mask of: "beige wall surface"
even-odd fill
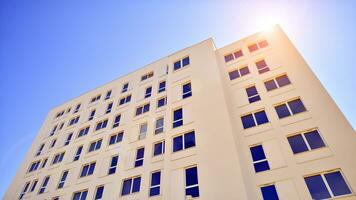
[[[276,26],[272,31],[258,33],[216,50],[211,38],[161,59],[138,70],[82,95],[52,109],[48,115],[4,197],[5,200],[18,199],[26,183],[30,181],[30,188],[35,180],[39,180],[34,192],[26,191],[22,199],[52,199],[57,196],[61,199],[71,199],[75,191],[88,190],[87,199],[93,199],[97,186],[104,186],[103,199],[162,199],[181,200],[185,199],[185,169],[194,166],[198,169],[199,199],[207,200],[262,199],[261,186],[271,184],[275,185],[279,199],[312,199],[303,177],[340,169],[352,193],[336,198],[345,199],[356,199],[354,191],[356,187],[356,162],[352,155],[356,153],[356,136],[355,132],[302,57],[280,28]],[[294,155],[287,137],[313,129],[318,130],[326,146]],[[306,109],[304,112],[279,119],[274,107],[297,98],[301,99]],[[270,170],[256,173],[254,169],[250,149],[253,145],[262,145]],[[269,122],[247,129],[243,128],[241,116],[261,110],[265,110]],[[173,153],[173,138],[191,131],[195,132],[195,146]],[[140,192],[120,196],[124,179],[141,176]],[[289,77],[291,84],[271,91],[266,90],[264,82],[285,74]],[[160,196],[149,197],[151,173],[161,170]],[[229,72],[248,65],[250,73],[233,80],[229,79]],[[261,100],[249,104],[246,88],[255,85]],[[183,110],[183,125],[173,129],[173,111],[180,108]],[[93,175],[80,178],[82,167],[90,162],[97,162]],[[139,147],[145,147],[143,167],[134,167],[136,152]],[[161,141],[165,141],[165,154],[153,157],[153,145]],[[38,160],[41,164],[48,157],[47,166],[28,173],[29,165]],[[178,70],[173,69],[173,64],[189,55],[190,64]],[[115,174],[108,175],[111,159],[115,155],[120,156]],[[164,133],[155,134],[155,120],[164,116]],[[192,88],[192,97],[182,99],[183,92],[182,86],[190,81]],[[123,141],[109,146],[110,135],[124,132]],[[241,49],[243,56],[228,62],[224,61],[224,56]],[[269,68],[267,72],[260,74],[255,63],[261,59],[265,60]],[[252,52],[247,47],[264,40],[268,41],[268,46]],[[150,111],[135,117],[136,108],[150,102]],[[102,139],[101,149],[88,153],[90,143]],[[63,189],[56,189],[64,170],[69,170]],[[44,193],[37,194],[45,176],[51,176]],[[58,164],[52,164],[55,154],[65,152],[63,161]],[[147,132],[144,138],[139,138],[140,125],[147,123]],[[89,134],[78,138],[78,131],[90,125]],[[107,127],[95,131],[96,124],[108,119]],[[79,160],[74,162],[73,159],[79,146],[84,146]],[[166,91],[158,93],[158,86],[161,81],[166,81]],[[131,101],[123,105],[119,105],[119,100],[131,94]],[[167,105],[157,108],[157,100],[167,97]],[[116,115],[121,115],[120,126],[112,128]],[[63,121],[64,125],[61,130],[57,129],[53,135],[49,134],[55,125],[60,125]],[[146,88],[152,86],[152,97],[144,98]],[[70,119],[80,115],[78,123],[68,127]],[[153,77],[141,82],[141,77],[153,71]],[[64,145],[69,133],[74,133],[69,145]],[[36,156],[40,144],[45,144],[41,154]],[[110,113],[106,113],[107,105],[112,102],[113,106]],[[96,110],[93,120],[88,121],[90,112]],[[129,83],[128,91],[122,92],[122,85]],[[90,103],[91,99],[101,94],[101,98],[97,101]],[[80,102],[81,106],[78,112],[74,113],[75,108]],[[56,144],[50,149],[50,143],[57,138]],[[61,110],[65,111],[63,116],[55,117]],[[106,93],[112,91],[109,99],[105,99]]]

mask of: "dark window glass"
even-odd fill
[[[164,146],[163,147],[164,143],[163,142],[159,142],[159,143],[154,144],[154,156],[160,155],[163,154],[163,150]]]
[[[151,181],[150,194],[148,195],[152,196],[155,196],[160,194],[160,182],[161,172],[155,172],[153,173],[152,173],[151,177]]]
[[[268,162],[269,161],[264,161],[260,162],[254,163],[254,167],[256,173],[257,172],[265,171],[270,169]]]
[[[250,73],[249,69],[247,66],[239,69],[241,76],[242,76],[246,75]]]
[[[122,196],[125,195],[130,194],[131,187],[132,181],[132,179],[126,179],[128,180],[124,180],[121,194]]]
[[[173,152],[179,151],[183,149],[183,136],[180,136],[173,138]]]
[[[180,60],[174,63],[174,70],[177,70],[181,68],[181,61]]]
[[[225,56],[224,55],[225,62],[228,62],[234,59],[233,54],[229,54]]]
[[[159,99],[157,103],[157,107],[161,107],[165,105],[166,105],[166,97]]]
[[[97,188],[95,196],[95,200],[103,199],[102,198],[104,190],[104,186],[101,186]]]
[[[266,159],[262,145],[258,145],[258,146],[251,147],[250,149],[253,160],[253,161],[257,161],[261,160]]]
[[[266,88],[267,91],[269,91],[273,90],[277,88],[277,86],[274,80],[273,79],[265,82],[264,83],[264,84]]]
[[[147,89],[146,87],[145,98],[146,98],[150,97],[152,93],[152,87],[148,87]]]
[[[183,111],[181,107],[180,109],[178,109],[174,111],[173,122],[173,128],[179,127],[179,126],[183,125]]]
[[[234,52],[234,55],[235,59],[236,59],[243,56],[243,54],[242,50],[237,50],[239,51]]]
[[[258,94],[257,90],[255,86],[250,86],[252,87],[246,88],[246,92],[248,97],[249,103],[252,103],[260,100],[261,99],[259,95]]]
[[[296,135],[294,136],[288,137],[288,141],[291,147],[294,154],[296,154],[302,152],[308,151],[308,148],[304,141],[302,137],[302,135],[298,134],[300,135]]]
[[[326,199],[331,197],[323,180],[322,179],[321,175],[316,175],[314,176],[306,177],[305,180],[306,183],[309,191],[313,199]]]
[[[186,149],[192,147],[196,146],[195,145],[195,133],[194,131],[186,134],[184,134],[184,148]]]
[[[139,148],[141,149],[137,149],[136,157],[135,166],[136,167],[138,167],[143,165],[144,149],[145,148]]]
[[[186,176],[186,196],[191,195],[193,197],[199,197],[199,193],[198,178],[197,167],[193,167],[185,170]]]
[[[132,193],[137,192],[141,191],[140,190],[141,177],[136,177],[138,178],[134,178],[133,183],[132,189]]]
[[[253,115],[252,114],[248,114],[250,115],[242,116],[241,118],[243,125],[244,129],[250,128],[256,126],[255,122],[254,121]]]
[[[338,172],[334,172],[325,174],[326,181],[327,181],[330,188],[334,196],[338,196],[342,195],[351,194],[351,190],[350,190],[341,173],[342,172],[336,171]]]
[[[278,195],[276,190],[275,185],[268,185],[270,186],[261,187],[261,191],[263,196],[263,200],[279,200]]]
[[[269,69],[265,61],[266,60],[262,60],[260,61],[259,61],[255,63],[258,70],[260,74],[264,73],[268,71],[269,71]]]
[[[320,148],[325,146],[325,144],[320,136],[319,132],[317,130],[313,130],[313,131],[308,132],[304,134],[305,137],[308,142],[309,145],[311,149],[315,149]]]
[[[150,104],[145,104],[143,108],[143,113],[148,112],[150,108]]]
[[[182,65],[183,67],[190,64],[190,60],[189,57],[187,57],[182,60]]]
[[[286,104],[281,104],[283,105],[279,105],[275,107],[275,109],[277,113],[277,114],[280,119],[283,118],[287,117],[291,115]]]
[[[108,174],[111,175],[109,174],[114,174],[116,172],[116,168],[118,161],[118,156],[113,156],[115,157],[112,157],[110,166]]]
[[[257,125],[263,124],[269,122],[269,121],[266,114],[264,110],[262,111],[257,112],[254,114],[256,119]]]
[[[230,80],[233,80],[240,77],[239,71],[238,70],[234,70],[234,71],[229,72],[229,76]]]
[[[291,83],[287,75],[283,75],[278,77],[277,76],[276,80],[280,88],[281,87],[291,84],[289,83]]]
[[[94,172],[95,167],[96,163],[91,163],[89,167],[88,174],[88,175],[92,175]]]
[[[258,50],[258,48],[257,44],[253,44],[249,46],[248,47],[248,48],[250,52],[254,52],[254,51]]]
[[[186,83],[188,84],[184,84],[183,87],[183,99],[186,98],[190,97],[191,95],[192,97],[191,83]]]
[[[289,101],[288,104],[293,114],[301,113],[302,112],[306,111],[306,109],[303,104],[301,100],[299,99],[295,99],[297,100]]]
[[[159,83],[159,87],[158,91],[159,93],[165,91],[166,83],[166,81],[163,81]]]

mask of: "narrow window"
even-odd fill
[[[185,169],[185,194],[186,196],[190,196],[194,198],[197,197],[199,197],[199,189],[198,178],[198,174],[197,167],[193,167]]]
[[[86,200],[87,195],[88,191],[86,190],[82,191],[79,191],[74,193],[73,196],[72,200]]]
[[[262,145],[258,145],[256,146],[250,147],[250,151],[252,156],[255,172],[259,172],[269,170],[270,168],[266,157],[263,149]]]
[[[351,194],[351,191],[341,172],[342,171],[334,171],[332,172],[327,172],[311,176],[306,177],[304,178],[307,185],[309,191],[313,199],[323,199],[334,198],[340,196]]]
[[[70,142],[72,138],[73,134],[74,133],[69,133],[71,134],[68,134],[67,138],[64,144],[64,146],[68,145]]]
[[[114,120],[114,122],[112,126],[112,128],[118,127],[120,125],[121,115],[120,114],[116,116]]]
[[[173,115],[173,128],[175,128],[183,125],[183,109],[181,108],[174,110]]]
[[[49,135],[51,136],[54,135],[55,132],[58,126],[59,125],[55,125],[52,129],[52,130]]]
[[[152,77],[153,77],[154,73],[151,71],[152,72],[148,72],[148,73],[143,75],[142,77],[141,75],[141,81],[143,81]]]
[[[235,51],[235,52],[224,56],[225,62],[229,62],[235,59],[237,59],[243,56],[243,54],[242,50],[239,50]]]
[[[102,200],[103,198],[104,186],[101,186],[97,187],[95,194],[95,196],[94,200]]]
[[[262,195],[264,200],[279,200],[279,199],[276,188],[274,184],[270,185],[269,185],[261,187],[261,189]]]
[[[165,106],[167,103],[167,97],[163,97],[157,100],[157,108],[159,108]]]
[[[111,103],[113,102],[109,103],[106,110],[106,114],[110,113],[112,109],[113,103]]]
[[[189,56],[188,56],[184,58],[175,62],[174,65],[174,71],[175,71],[184,67],[190,64],[190,60]]]
[[[147,128],[147,123],[144,123],[140,125],[139,140],[145,139],[146,138],[147,130],[148,126]]]
[[[90,127],[86,127],[81,129],[80,130],[78,134],[78,138],[84,136],[88,134],[89,130]]]
[[[111,90],[107,92],[105,98],[105,100],[109,99],[111,97],[112,91]]]
[[[45,177],[39,190],[38,194],[40,194],[44,193],[48,184],[50,177],[51,176],[46,176],[48,177]]]
[[[96,163],[94,161],[93,163],[87,164],[82,167],[82,169],[80,177],[83,177],[91,175],[94,173]]]
[[[136,167],[142,166],[143,165],[144,157],[144,147],[137,149],[136,155],[135,166]]]
[[[53,139],[51,143],[50,148],[53,148],[55,146],[57,139]]]
[[[30,185],[30,182],[27,182],[24,186],[20,194],[19,198],[20,200],[23,199],[23,198],[27,191]]]
[[[255,86],[251,86],[251,87],[246,88],[246,92],[248,97],[249,103],[251,103],[261,100],[261,99]]]
[[[38,181],[39,180],[34,180],[32,184],[31,188],[29,192],[33,192],[35,189],[37,185]]]
[[[182,98],[184,99],[189,97],[193,95],[192,94],[191,83],[190,82],[185,84],[181,87],[183,87],[183,91]]]
[[[41,168],[44,168],[46,166],[48,159],[49,158],[45,158],[42,163]]]
[[[99,150],[101,146],[102,142],[102,139],[99,140],[94,142],[93,142],[90,144],[88,152],[93,152],[91,151]]]
[[[67,170],[63,172],[58,185],[57,188],[59,189],[63,188],[67,177],[69,172],[68,170]]]
[[[133,193],[138,192],[140,191],[141,177],[135,177],[133,178],[125,179],[123,182],[121,194],[121,196],[127,195]]]
[[[80,146],[80,148],[79,146],[77,150],[74,158],[73,161],[75,161],[79,160],[83,147],[84,146]]]
[[[94,118],[96,110],[94,110],[96,109],[92,110],[88,119],[88,121],[90,121]]]
[[[195,147],[196,143],[195,142],[195,132],[193,131],[186,133],[182,135],[174,137],[173,140],[173,152],[176,152],[185,149],[193,147]]]
[[[96,127],[96,131],[101,129],[106,128],[108,121],[108,119],[102,121],[98,123],[97,123]]]
[[[266,60],[261,60],[255,63],[258,70],[259,74],[262,74],[270,70],[265,61]]]
[[[45,145],[44,143],[42,144],[41,144],[37,151],[36,156],[39,156],[42,152],[43,149]]]
[[[151,96],[152,92],[152,87],[150,86],[151,87],[147,87],[145,91],[145,95],[144,98],[147,98]]]
[[[246,66],[241,68],[240,68],[229,72],[229,76],[230,80],[233,80],[246,75],[250,73],[248,66]]]
[[[75,107],[74,113],[77,113],[79,110],[81,106],[80,102],[78,105],[77,103],[76,109]]]
[[[63,158],[64,158],[65,152],[60,153],[56,154],[52,162],[52,164],[56,164],[62,162]]]
[[[242,115],[241,120],[243,124],[244,129],[246,129],[269,122],[268,118],[264,110],[260,111],[246,115],[243,116]]]
[[[119,102],[119,105],[122,105],[127,103],[130,102],[131,98],[131,95],[128,95],[128,96],[121,98]]]
[[[148,103],[142,106],[138,107],[137,106],[136,113],[135,115],[138,116],[144,113],[149,112],[150,108],[150,104]]]
[[[128,89],[129,83],[124,83],[126,84],[123,84],[121,93],[123,93],[127,91],[128,91]]]
[[[71,126],[77,123],[78,123],[80,116],[79,116],[72,118],[69,122],[68,126]]]
[[[117,133],[111,136],[109,141],[109,145],[111,145],[121,142],[123,138],[123,134],[125,133],[121,132],[119,133]]]
[[[288,141],[291,147],[294,154],[296,154],[307,151],[311,151],[311,150],[320,148],[325,147],[325,144],[320,135],[318,131],[319,130],[312,130],[303,133],[291,136],[288,137]]]
[[[256,43],[253,44],[248,46],[248,48],[250,52],[254,52],[254,51],[258,50],[258,47]]]
[[[164,92],[166,88],[166,81],[161,81],[159,84],[158,94],[159,93]]]
[[[304,105],[300,99],[298,98],[299,99],[292,100],[277,106],[275,106],[275,111],[276,109],[277,114],[280,119],[306,111],[306,109]]]
[[[116,171],[117,166],[119,157],[117,156],[113,156],[111,159],[111,161],[108,173],[110,176],[110,174],[114,174]]]
[[[155,134],[158,134],[163,132],[164,130],[164,118],[162,117],[160,118],[158,118],[155,123]]]
[[[233,54],[229,54],[224,56],[225,62],[228,62],[233,60],[234,59]]]
[[[153,152],[153,156],[157,156],[163,154],[164,154],[165,148],[165,142],[163,141],[161,141],[156,143],[155,142]]]
[[[155,196],[160,194],[161,177],[161,171],[157,171],[152,173],[151,174],[151,178],[150,189],[149,196]]]

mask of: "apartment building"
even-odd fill
[[[168,56],[62,104],[51,110],[3,199],[10,200],[16,199],[79,200],[92,199],[155,200],[165,199],[173,200],[196,199],[208,200],[277,199],[356,199],[356,161],[353,156],[356,152],[356,136],[355,132],[304,60],[279,26],[275,26],[271,31],[257,33],[221,48],[216,48],[211,38]]]

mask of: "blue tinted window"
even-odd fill
[[[278,82],[279,87],[282,87],[291,83],[287,75],[283,75],[281,76],[276,78],[277,84]]]
[[[134,178],[133,183],[132,189],[132,193],[137,192],[141,191],[140,190],[141,177],[136,177],[138,178]]]
[[[285,105],[287,104],[281,104],[283,105],[276,106],[275,109],[277,113],[277,114],[280,119],[291,115],[289,111],[287,106]]]
[[[155,196],[160,194],[160,185],[161,179],[160,181],[161,177],[160,179],[161,175],[161,171],[152,173],[151,178],[150,195],[151,196]]]
[[[229,72],[229,76],[230,80],[233,80],[239,77],[240,77],[239,71],[238,70],[234,70],[234,71]]]
[[[180,69],[181,67],[181,65],[180,60],[174,63],[174,70]]]
[[[195,145],[195,135],[194,131],[189,133],[188,133],[184,135],[184,143],[185,149],[187,148],[194,147]]]
[[[239,69],[241,76],[242,76],[246,75],[250,73],[249,69],[247,66]]]
[[[313,149],[320,148],[325,146],[325,144],[319,134],[317,130],[312,130],[314,131],[308,132],[304,134],[306,139],[308,142],[311,149]]]
[[[306,183],[309,191],[313,199],[324,199],[329,198],[331,197],[329,193],[323,180],[322,179],[321,175],[315,175],[317,176],[306,177],[305,180]]]
[[[257,112],[253,115],[255,115],[256,121],[258,125],[263,124],[269,122],[269,121],[266,114],[264,110],[262,111]]]
[[[302,136],[302,135],[298,134],[300,135],[296,135],[294,136],[288,137],[288,141],[291,147],[294,154],[296,154],[302,152],[308,151],[308,148]]]
[[[234,59],[233,54],[229,54],[225,56],[224,55],[225,62],[228,62]]]
[[[84,166],[82,170],[81,177],[83,177],[87,175],[89,167],[89,165],[85,165],[87,166]]]
[[[154,144],[154,156],[155,156],[159,155],[163,153],[163,142],[159,142],[159,143]]]
[[[269,170],[270,168],[268,162],[269,161],[261,161],[263,162],[254,163],[254,166],[255,172],[259,172]]]
[[[244,129],[250,128],[255,126],[255,124],[254,119],[252,114],[247,115],[242,117],[241,118],[243,125]]]
[[[183,136],[180,136],[173,138],[173,152],[179,151],[183,149]]]
[[[179,127],[179,126],[183,125],[183,112],[182,108],[175,110],[173,116],[173,128]]]
[[[191,195],[193,197],[199,197],[199,193],[198,178],[197,167],[193,167],[185,170],[186,174],[186,196]]]
[[[166,105],[166,97],[159,99],[157,103],[157,107],[161,107],[165,105]]]
[[[132,179],[127,179],[129,180],[124,180],[123,186],[122,189],[121,195],[125,195],[130,194]]]
[[[349,194],[351,193],[351,191],[345,181],[341,173],[342,172],[336,171],[338,172],[334,172],[325,174],[325,177],[332,192],[334,196],[337,196]]]
[[[263,200],[279,200],[278,195],[276,190],[275,185],[271,185],[267,186],[261,187],[261,191],[263,196]]]
[[[184,84],[183,87],[183,99],[186,98],[190,97],[191,95],[192,97],[191,84],[192,83],[186,83],[188,84]]]
[[[299,99],[298,99],[288,102],[288,104],[293,114],[301,113],[302,112],[306,111],[306,109],[303,104],[301,100]]]
[[[252,103],[260,100],[261,99],[259,95],[258,94],[257,90],[255,86],[251,86],[253,87],[246,88],[246,92],[248,97],[249,103]]]
[[[273,90],[277,88],[277,86],[274,80],[270,80],[265,82],[264,83],[265,86],[267,91],[269,91]]]
[[[258,146],[251,147],[250,149],[253,160],[253,161],[257,161],[261,160],[266,159],[266,158],[262,145],[258,145]]]
[[[97,163],[92,163],[92,165],[91,163],[88,171],[88,175],[89,175],[93,174],[95,168],[95,164]]]
[[[182,65],[185,66],[190,64],[190,60],[189,57],[187,57],[182,60]]]
[[[100,186],[102,187],[98,187],[95,195],[95,200],[103,199],[102,198],[104,190],[104,186]]]

